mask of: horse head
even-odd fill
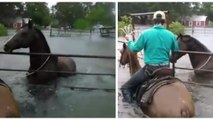
[[[9,52],[11,52],[16,49],[23,48],[27,48],[31,45],[30,44],[34,37],[31,36],[35,36],[33,28],[33,24],[31,19],[30,21],[29,19],[28,24],[25,24],[24,20],[23,23],[22,28],[13,35],[4,46],[4,51]]]
[[[182,35],[180,34],[177,38],[179,49],[180,50],[186,51],[191,49],[190,48],[191,46],[190,45],[192,41],[192,39],[191,41],[192,37],[188,35]],[[186,54],[187,53],[176,52],[174,53],[173,53],[171,57],[171,61],[174,61],[175,62],[180,58]]]
[[[130,62],[130,58],[129,53],[130,55],[129,51],[130,52],[127,47],[125,42],[124,44],[123,42],[123,47],[120,51],[121,55],[120,59],[120,63],[121,65],[125,65],[129,63]]]

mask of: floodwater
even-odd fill
[[[71,77],[65,78],[57,78],[57,86],[56,90],[53,90],[53,86],[45,86],[31,85],[26,83],[27,80],[25,76],[26,72],[14,72],[0,71],[0,78],[6,82],[12,89],[12,90],[21,110],[22,117],[115,117],[115,90],[107,91],[101,89],[104,88],[111,89],[115,89],[115,76],[108,76],[86,75],[76,75]],[[69,37],[49,37],[49,31],[43,31],[51,49],[52,53],[71,54],[94,55],[100,55],[115,56],[115,38],[102,38],[97,32],[90,34],[74,34]],[[79,58],[75,57],[74,59],[76,63],[78,72],[97,73],[115,73],[115,59],[101,59],[83,58]],[[29,56],[7,55],[0,55],[0,68],[24,69],[28,69],[29,65]],[[5,37],[0,37],[0,51],[3,51],[3,45],[6,40],[15,32],[11,30],[9,36]],[[82,89],[72,89],[69,87],[97,88],[101,88],[98,90]],[[30,49],[20,49],[15,51],[24,52],[28,52]]]
[[[213,112],[213,99],[212,95],[213,91],[213,87],[208,87],[200,86],[198,83],[197,85],[191,84],[185,84],[190,92],[192,92],[194,103],[195,101],[195,109],[196,113],[195,117],[201,118],[212,117],[213,117],[212,110]],[[133,103],[134,104],[123,103],[122,100],[123,99],[120,90],[118,90],[118,117],[123,118],[133,118],[147,117],[146,115],[142,113],[140,109]],[[191,30],[190,28],[186,28],[186,34],[192,35],[194,37],[204,44],[208,48],[212,51],[213,51],[213,38],[212,40],[213,34],[213,28],[195,28],[195,31],[193,35],[191,34]],[[189,81],[211,85],[213,86],[213,78],[198,78],[195,76],[193,71],[176,69],[176,74],[174,75],[184,81]],[[121,67],[118,67],[118,88],[119,88],[130,78],[129,73],[128,67],[126,66],[125,68]],[[183,56],[180,60],[178,60],[176,64],[177,67],[181,67],[192,68],[188,55]],[[138,30],[138,33],[149,27],[143,27],[139,26],[137,30]],[[119,43],[118,42],[118,47],[116,48],[121,49],[123,44]],[[139,60],[142,67],[143,65],[143,60],[139,58]],[[120,55],[121,54],[117,51],[116,55],[118,56],[117,59],[119,59]],[[141,56],[141,53],[138,53],[139,56]],[[124,40],[121,38],[119,38],[119,40]]]

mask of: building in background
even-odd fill
[[[208,17],[204,15],[195,15],[191,16],[186,16],[184,19],[183,23],[185,26],[192,27],[207,27],[209,22]]]

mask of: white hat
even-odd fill
[[[165,13],[162,11],[156,11],[153,16],[153,20],[156,19],[160,19],[165,20]]]

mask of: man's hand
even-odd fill
[[[131,34],[127,34],[126,33],[125,38],[127,41],[131,39],[132,37],[132,35]]]

